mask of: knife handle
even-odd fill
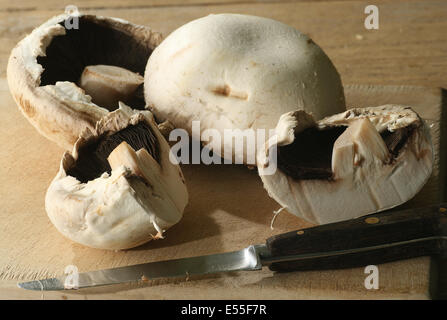
[[[273,262],[268,266],[271,270],[276,271],[319,270],[358,267],[421,256],[442,254],[447,243],[443,240],[447,233],[447,202],[437,205],[416,209],[410,209],[402,211],[388,211],[355,219],[308,228],[273,236],[266,240],[267,249],[270,249],[270,261],[286,256],[301,255],[307,255],[292,261]]]

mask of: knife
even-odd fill
[[[443,261],[446,256],[447,224],[447,202],[422,208],[397,211],[387,211],[355,219],[308,228],[273,236],[267,239],[265,244],[253,245],[238,251],[179,259],[154,262],[82,273],[78,274],[76,288],[81,288],[152,279],[216,273],[220,272],[260,270],[264,266],[279,272],[349,268],[377,264],[421,256],[435,256]],[[57,278],[45,279],[19,283],[19,287],[32,290],[60,290],[67,289],[66,282],[68,275]]]

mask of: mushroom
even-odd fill
[[[90,247],[114,250],[132,248],[153,239],[163,238],[163,232],[180,220],[188,200],[188,195],[183,175],[179,166],[171,163],[169,157],[170,147],[159,131],[152,115],[149,111],[137,111],[121,103],[119,109],[108,114],[97,123],[95,129],[86,128],[76,142],[72,152],[64,152],[59,171],[47,190],[45,201],[46,211],[51,221],[63,235],[76,242]]]
[[[258,169],[265,188],[271,197],[291,213],[313,223],[322,224],[345,220],[392,208],[409,200],[421,189],[431,175],[433,163],[433,148],[428,130],[422,119],[409,107],[394,105],[385,105],[372,108],[356,108],[317,121],[303,111],[291,112],[282,115],[275,130],[276,134],[260,149],[258,157]]]
[[[237,129],[241,130],[274,129],[281,114],[295,110],[304,110],[318,119],[346,110],[343,89],[339,74],[324,51],[308,37],[292,27],[271,19],[239,14],[212,14],[185,24],[173,32],[157,47],[149,58],[145,74],[144,93],[147,106],[160,120],[169,120],[175,127],[187,130],[197,141],[201,139],[192,131],[192,120],[200,120],[200,130],[216,129],[223,138],[225,129]],[[225,149],[240,163],[255,158],[257,148],[236,154],[231,141],[225,142],[218,139],[214,139],[206,146],[221,156],[225,156]],[[256,146],[263,144],[266,139],[258,140]]]
[[[161,35],[146,27],[135,25],[121,19],[81,14],[75,17],[68,14],[63,14],[52,18],[34,30],[16,45],[10,54],[7,70],[8,84],[13,97],[23,114],[39,132],[67,150],[71,150],[79,135],[85,127],[94,130],[96,122],[110,111],[118,108],[118,101],[122,101],[132,106],[132,108],[144,110],[145,104],[143,94],[143,76],[147,60],[152,51],[161,40]],[[69,23],[74,18],[79,19],[76,26]]]

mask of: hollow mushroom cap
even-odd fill
[[[7,73],[9,87],[13,97],[19,108],[32,125],[43,135],[67,150],[71,150],[80,133],[86,127],[93,130],[97,122],[110,111],[94,103],[91,98],[76,84],[81,76],[85,67],[91,65],[110,65],[124,68],[132,72],[143,75],[147,60],[152,51],[161,40],[161,35],[147,27],[135,25],[121,19],[81,14],[77,15],[80,27],[76,28],[66,22],[75,17],[68,14],[63,14],[54,17],[35,29],[16,45],[12,51],[8,62]],[[144,98],[141,92],[141,98],[136,107],[144,110]]]
[[[423,121],[411,108],[397,105],[386,105],[372,108],[356,108],[316,121],[309,115],[302,111],[286,113],[281,117],[275,130],[276,134],[259,150],[258,165],[260,175],[268,194],[291,213],[313,223],[322,224],[345,220],[392,208],[409,200],[422,188],[431,175],[433,163],[433,148],[428,129]],[[271,161],[275,161],[276,171],[267,168]]]
[[[119,109],[108,114],[98,122],[94,130],[85,129],[75,144],[72,154],[67,151],[63,156],[59,171],[47,190],[45,201],[46,211],[51,221],[64,236],[78,243],[95,248],[115,250],[131,248],[142,244],[152,239],[162,238],[164,231],[180,220],[188,200],[188,195],[183,175],[179,166],[172,164],[169,159],[170,147],[159,131],[150,112],[133,110],[121,103]],[[104,169],[105,162],[111,166],[108,171]]]
[[[318,119],[346,110],[343,89],[339,74],[326,54],[311,39],[294,28],[277,21],[260,17],[237,14],[212,14],[185,24],[170,34],[154,51],[150,57],[146,68],[144,89],[146,104],[154,113],[158,119],[168,119],[176,128],[184,128],[192,135],[192,120],[199,120],[202,131],[216,128],[223,138],[224,129],[274,129],[279,118],[283,113],[294,110],[304,110]],[[232,148],[229,144],[222,144],[217,139],[206,145],[222,156],[225,147]],[[248,151],[243,160],[253,155]]]

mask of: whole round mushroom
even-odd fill
[[[189,199],[183,175],[179,166],[171,163],[169,157],[170,147],[160,132],[150,111],[133,110],[120,102],[120,108],[108,114],[97,123],[95,129],[86,128],[74,145],[72,152],[64,152],[59,171],[47,190],[45,201],[45,205],[48,216],[58,231],[71,240],[90,247],[113,250],[126,249],[138,246],[150,240],[163,237],[163,232],[180,220]]]
[[[67,150],[71,150],[75,142],[84,128],[94,129],[96,123],[109,112],[118,108],[118,102],[122,101],[136,109],[144,110],[143,86],[145,65],[149,56],[161,40],[161,35],[144,26],[135,25],[124,20],[116,18],[79,14],[75,16],[67,13],[53,17],[38,27],[17,44],[12,51],[8,62],[7,73],[8,84],[13,97],[19,108],[32,125],[43,135]],[[75,25],[72,19],[78,19]]]
[[[202,138],[192,131],[192,121],[199,120],[201,132],[214,128],[223,138],[225,129],[253,130],[262,129],[274,129],[279,118],[283,113],[294,110],[303,110],[312,114],[315,119],[345,111],[344,91],[339,74],[329,58],[317,44],[304,34],[292,27],[272,19],[238,14],[212,14],[185,24],[173,32],[157,47],[149,58],[145,74],[144,92],[147,105],[159,120],[169,120],[175,127],[186,129],[197,141]],[[226,142],[218,139],[214,139],[207,144],[208,148],[224,158],[226,149],[236,162],[248,163],[247,159],[254,159],[257,148],[245,149],[243,153],[235,152],[231,141]],[[257,139],[256,146],[266,141]]]
[[[384,105],[379,107],[355,108],[317,121],[310,115],[303,111],[289,112],[281,116],[275,130],[276,134],[259,150],[258,161],[258,169],[265,188],[271,197],[289,212],[310,222],[318,224],[330,223],[354,218],[392,208],[405,202],[414,197],[425,184],[431,175],[433,164],[433,148],[428,128],[420,117],[409,107],[397,105]]]

